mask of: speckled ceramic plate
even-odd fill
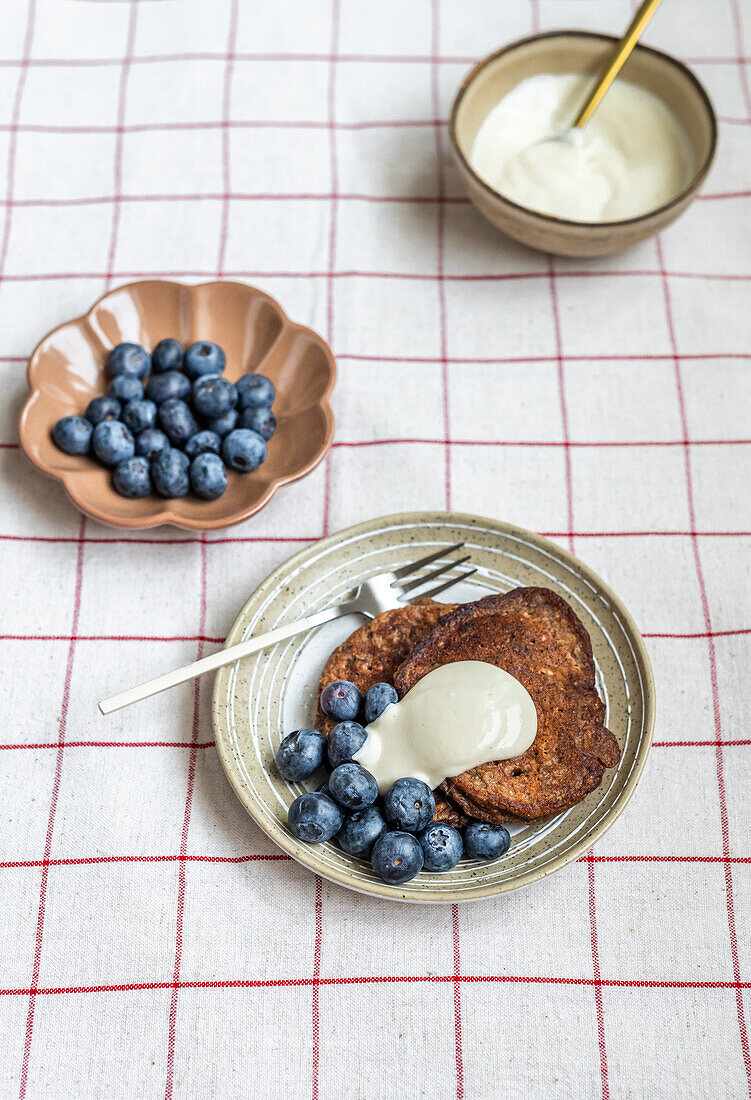
[[[389,887],[376,877],[367,863],[347,856],[333,843],[310,847],[295,840],[286,826],[287,808],[297,795],[321,782],[288,785],[277,775],[273,759],[283,734],[313,722],[318,679],[328,654],[363,621],[357,616],[328,624],[219,671],[214,685],[213,716],[217,748],[227,775],[243,805],[274,842],[295,859],[326,878],[360,892],[406,901],[450,903],[492,896],[534,883],[570,863],[591,847],[623,811],[639,780],[650,747],[655,713],[653,676],[645,647],[632,618],[615,594],[586,566],[557,545],[533,533],[494,520],[452,513],[428,512],[377,518],[329,537],[300,551],[269,576],[244,605],[226,641],[230,645],[335,603],[364,579],[414,560],[444,545],[464,541],[479,572],[445,596],[453,601],[469,600],[522,585],[546,585],[566,599],[589,631],[593,646],[599,691],[607,706],[607,725],[615,734],[623,752],[617,768],[607,771],[601,787],[576,806],[543,824],[512,827],[512,846],[505,856],[487,865],[463,860],[451,873],[422,873],[402,887]]]

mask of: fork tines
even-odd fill
[[[404,584],[397,583],[401,578],[410,576],[418,570],[465,547],[464,541],[442,549],[394,571],[393,576],[397,579],[390,585],[400,593],[400,597],[444,575],[456,567],[470,560],[469,554],[446,561],[433,570]],[[432,597],[437,595],[476,572],[476,568],[471,568],[442,582],[434,587],[418,594],[424,597]]]

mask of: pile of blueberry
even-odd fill
[[[277,769],[284,780],[295,783],[309,778],[328,761],[331,771],[328,779],[317,791],[301,795],[291,804],[288,814],[289,829],[297,839],[314,845],[336,838],[343,852],[370,861],[374,870],[387,884],[398,885],[413,879],[421,869],[442,873],[455,867],[463,855],[471,859],[490,860],[504,854],[510,844],[510,834],[503,826],[474,822],[464,827],[463,834],[448,824],[433,821],[436,803],[430,787],[419,779],[407,777],[397,780],[380,800],[376,778],[353,759],[368,737],[366,726],[399,698],[393,686],[382,682],[372,686],[363,698],[357,686],[345,680],[327,685],[321,696],[321,710],[337,721],[328,738],[315,729],[301,729],[284,738],[276,756]]]
[[[263,375],[248,373],[233,384],[222,376],[227,360],[221,347],[208,341],[195,342],[185,351],[177,339],[163,339],[151,352],[133,343],[120,343],[109,352],[106,365],[110,380],[107,395],[93,398],[83,416],[69,415],[56,422],[52,434],[55,444],[68,455],[93,454],[104,465],[113,469],[113,488],[122,496],[136,500],[154,491],[166,498],[184,497],[191,490],[203,500],[216,500],[227,488],[227,466],[244,473],[257,469],[267,457],[267,443],[277,427],[271,408],[276,395],[273,383]]]

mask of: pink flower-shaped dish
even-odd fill
[[[23,409],[19,425],[21,444],[28,457],[45,474],[60,481],[77,508],[101,523],[130,530],[168,524],[185,529],[218,529],[240,522],[259,510],[281,485],[304,476],[322,460],[332,441],[334,424],[329,399],[336,376],[335,358],[326,343],[313,331],[290,321],[277,302],[260,290],[236,282],[215,282],[192,286],[156,280],[127,284],[99,298],[86,315],[68,322],[47,335],[33,352],[27,371],[31,393]],[[50,435],[56,421],[67,414],[82,414],[91,398],[106,392],[105,359],[109,349],[123,340],[138,343],[150,350],[164,337],[178,338],[186,347],[199,339],[221,344],[227,355],[226,377],[234,381],[247,372],[261,372],[273,380],[278,394],[273,408],[279,427],[269,444],[268,459],[252,474],[229,472],[229,485],[223,496],[209,503],[192,495],[168,501],[153,495],[136,501],[123,498],[112,489],[111,474],[92,458],[70,456],[57,449]]]

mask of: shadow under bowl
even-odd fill
[[[617,43],[615,37],[588,32],[560,31],[537,35],[510,44],[480,61],[465,78],[454,100],[449,123],[452,148],[466,192],[478,211],[507,235],[535,249],[566,256],[587,257],[607,255],[627,249],[665,229],[690,205],[710,170],[717,145],[717,121],[709,96],[694,74],[681,62],[654,48],[638,45],[622,69],[622,78],[656,95],[671,109],[686,130],[694,156],[694,172],[688,185],[667,203],[640,216],[613,222],[577,222],[544,214],[519,205],[493,189],[473,169],[470,162],[471,151],[479,129],[493,107],[523,80],[544,73],[566,73],[597,74]]]
[[[192,286],[161,280],[148,280],[121,286],[99,299],[85,315],[64,324],[46,336],[33,352],[27,373],[31,392],[18,422],[22,448],[31,461],[46,475],[60,481],[77,508],[103,525],[137,530],[167,524],[187,530],[219,529],[243,521],[263,507],[279,487],[305,475],[320,462],[330,447],[334,426],[329,400],[336,376],[334,355],[322,338],[308,328],[291,322],[277,302],[260,290],[240,283],[221,281]],[[70,456],[56,448],[50,432],[63,415],[83,414],[90,399],[107,392],[106,359],[109,349],[123,341],[137,342],[150,350],[163,338],[175,337],[186,347],[200,339],[221,344],[228,360],[224,374],[232,382],[250,371],[266,374],[277,388],[273,411],[279,427],[269,443],[267,460],[253,473],[228,472],[228,489],[218,500],[204,501],[192,495],[168,501],[154,494],[134,501],[121,496],[112,488],[111,473],[90,456]]]

